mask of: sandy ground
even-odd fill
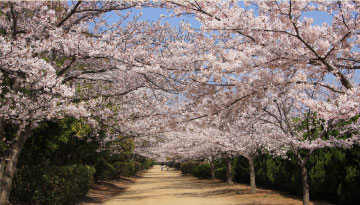
[[[280,205],[283,204],[302,204],[301,198],[270,190],[259,189],[257,194],[251,195],[249,186],[244,184],[238,184],[230,186],[218,180],[202,180],[189,176],[184,176],[178,171],[171,169],[167,171],[161,171],[159,165],[154,167],[143,173],[138,178],[132,179],[126,179],[118,182],[99,184],[92,188],[88,195],[81,204],[83,205],[94,204],[119,205],[215,205],[272,204]],[[314,205],[324,205],[329,204],[324,202],[313,202]]]

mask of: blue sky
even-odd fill
[[[132,9],[133,15],[138,15],[141,11],[142,15],[141,20],[155,21],[159,19],[160,15],[163,14],[167,16],[170,16],[170,12],[167,11],[167,9],[159,8],[145,8],[140,10],[138,9]],[[321,25],[322,23],[326,23],[330,24],[332,20],[332,16],[331,16],[325,12],[316,11],[314,12],[305,12],[302,17],[311,17],[315,20],[314,21],[313,25]],[[198,28],[200,27],[200,23],[196,20],[194,16],[188,15],[184,16],[178,17],[172,17],[164,19],[174,26],[178,26],[181,21],[185,21],[191,24],[193,27]],[[240,6],[244,8],[245,8],[244,4],[240,1]],[[249,7],[253,9],[255,8],[251,7]]]
[[[133,9],[125,10],[124,13],[131,11],[132,15],[131,16],[138,16],[141,11],[142,15],[140,19],[146,21],[154,21],[158,20],[161,14],[163,14],[167,16],[170,16],[170,11],[169,13],[167,9],[161,8],[145,8],[141,9]],[[184,21],[191,24],[194,28],[198,28],[200,27],[200,23],[196,20],[194,16],[188,15],[184,16],[178,17],[169,17],[161,20],[164,22],[166,21],[168,22],[172,25],[177,26],[179,25],[181,21]],[[316,11],[317,12],[308,12],[303,14],[303,17],[312,17],[314,20],[314,25],[320,25],[323,23],[328,23],[330,24],[332,20],[332,16],[324,12],[320,12]],[[107,14],[109,24],[110,23],[117,21],[116,15],[113,15],[115,14],[111,12]],[[77,3],[73,1],[69,1],[68,4],[71,6],[73,6]],[[238,3],[241,7],[245,8],[245,6],[243,2]],[[254,6],[250,6],[249,8],[256,10]]]
[[[139,14],[137,13],[142,12],[143,14],[141,18],[143,20],[147,20],[152,21],[159,19],[160,15],[162,14],[168,17],[167,18],[165,18],[161,21],[166,21],[170,23],[171,25],[178,26],[182,20],[183,21],[190,23],[193,27],[198,28],[200,27],[200,23],[194,17],[190,15],[187,15],[179,17],[169,17],[170,16],[170,12],[167,11],[167,9],[159,8],[144,8],[146,9],[138,10],[135,9],[133,10],[134,14]]]
[[[130,11],[132,12],[132,17],[137,16],[141,14],[140,20],[143,21],[157,21],[160,17],[162,14],[168,17],[162,18],[162,22],[168,21],[167,22],[174,26],[179,26],[180,22],[184,21],[191,24],[192,26],[196,28],[200,28],[200,24],[194,17],[190,15],[186,15],[179,17],[173,16],[175,17],[169,17],[171,13],[166,10],[168,9],[160,8],[146,8],[142,9],[130,9],[124,12],[125,13],[126,13]],[[116,14],[112,13],[108,13],[107,16],[108,23],[112,23],[116,21],[117,21]]]
[[[170,12],[166,9],[162,8],[149,8],[137,9],[133,8],[135,9],[129,9],[122,12],[126,13],[130,11],[132,12],[132,16],[136,16],[142,13],[140,20],[147,21],[155,21],[159,19],[161,14],[162,14],[168,17],[164,18],[160,21],[164,22],[166,21],[169,23],[174,26],[179,26],[180,22],[184,21],[191,24],[193,28],[200,28],[200,24],[193,15],[186,15],[178,17],[169,17],[170,16]],[[314,12],[305,12],[302,17],[302,18],[307,17],[312,17],[313,19],[313,25],[322,25],[320,24],[326,23],[330,24],[332,20],[332,16],[331,16],[325,12],[322,12],[316,11]],[[112,12],[107,14],[108,19],[107,17],[109,23],[111,23],[117,21],[116,14],[115,16]],[[243,2],[240,2],[239,5],[244,8],[246,8]],[[249,8],[255,10],[255,14],[257,13],[255,7],[251,5]],[[69,1],[69,5],[75,2],[70,3]]]

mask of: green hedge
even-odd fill
[[[144,169],[148,169],[153,164],[150,162],[143,163],[135,162],[116,162],[112,164],[106,162],[102,162],[101,164],[100,162],[96,168],[95,179],[98,181],[103,181],[107,180],[118,179],[121,177],[129,177],[134,175],[139,171],[140,171]]]
[[[226,181],[226,168],[224,167],[219,168],[215,169],[215,173],[214,171],[215,178],[219,179],[223,181]]]
[[[133,168],[133,172],[132,175],[135,175],[137,172],[142,170],[141,164],[138,162],[133,162],[132,164]]]
[[[117,177],[117,170],[115,166],[103,160],[104,161],[102,161],[96,165],[96,171],[94,175],[95,180],[98,181],[103,181],[107,180],[114,179]]]
[[[193,173],[193,169],[198,166],[199,166],[200,162],[185,162],[181,164],[180,167],[181,172],[186,175],[191,174]]]
[[[117,178],[122,176],[125,177],[129,177],[135,175],[137,172],[141,170],[141,164],[138,162],[117,162],[113,164],[116,170],[116,176]]]
[[[179,165],[180,169],[183,174],[190,174],[198,178],[205,179],[210,179],[211,177],[211,167],[209,163],[202,162],[204,163],[189,161],[191,162],[184,162],[180,164]],[[215,178],[225,181],[226,179],[226,170],[225,166],[223,162],[220,162],[216,164],[215,174]]]
[[[17,170],[13,183],[13,188],[11,193],[10,200],[12,203],[31,202],[31,204],[68,204],[73,203],[80,197],[84,196],[88,191],[90,186],[93,182],[93,174],[96,172],[94,167],[76,164],[71,166],[49,167],[45,168],[36,166],[24,167]]]
[[[174,164],[174,168],[177,170],[180,170],[181,163],[177,162]]]
[[[200,164],[193,169],[192,174],[194,176],[198,178],[204,179],[208,179],[211,178],[211,168],[209,163],[202,163]]]
[[[310,196],[312,200],[329,200],[338,204],[357,204],[360,199],[360,147],[356,147],[346,150],[336,148],[319,150],[315,151],[310,158],[307,165],[309,176],[309,180]],[[257,185],[268,188],[286,191],[292,194],[301,195],[302,191],[302,186],[299,166],[294,156],[290,154],[290,160],[278,158],[274,158],[268,155],[261,155],[255,159],[255,163],[256,181]],[[248,163],[246,159],[240,157],[235,160],[234,167],[236,182],[249,183],[249,178]]]
[[[146,170],[150,168],[151,166],[152,168],[153,162],[154,161],[147,159],[145,159],[141,164],[141,168],[142,170]]]
[[[130,163],[124,162],[118,162],[114,163],[114,166],[116,170],[116,176],[118,177],[123,176],[128,177],[132,175],[133,168],[131,164],[130,166]]]

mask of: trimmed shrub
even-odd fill
[[[219,179],[223,181],[226,181],[226,169],[227,168],[224,167],[216,169],[214,173],[215,177],[215,178]]]
[[[240,157],[236,157],[233,161],[234,177],[234,181],[242,183],[250,183],[249,165],[249,163],[247,159],[241,156]]]
[[[125,177],[129,177],[134,175],[139,171],[142,169],[142,164],[138,162],[117,162],[113,164],[113,165],[116,170],[116,175],[115,173],[116,178],[119,178],[121,176]]]
[[[133,168],[132,176],[133,175],[134,175],[139,171],[141,171],[141,164],[138,162],[132,162]]]
[[[181,163],[180,168],[181,172],[186,175],[188,174],[192,174],[193,173],[193,169],[198,166],[199,166],[200,163],[198,162],[183,162],[185,163]]]
[[[117,162],[113,164],[116,170],[116,176],[118,177],[122,176],[125,177],[129,177],[133,175],[134,169],[133,165],[132,163],[124,162]]]
[[[360,199],[360,146],[355,146],[351,149],[346,149],[334,148],[322,149],[314,151],[309,160],[307,165],[309,177],[309,184],[311,200],[328,200],[338,204],[356,204]],[[288,192],[292,194],[301,195],[302,191],[302,186],[300,168],[296,161],[295,156],[289,153],[288,155],[290,159],[274,158],[272,156],[265,154],[258,156],[255,160],[256,184],[259,186]],[[249,169],[245,158],[239,157],[234,162],[235,178],[236,182],[248,183]]]
[[[177,170],[180,170],[181,163],[177,162],[174,164],[174,168]]]
[[[142,170],[146,170],[150,168],[151,166],[152,168],[153,162],[154,161],[148,159],[144,160],[141,164],[141,166]]]
[[[114,179],[117,177],[117,169],[111,164],[105,161],[101,161],[95,168],[96,168],[96,173],[95,171],[94,177],[96,181],[103,181],[107,180]]]
[[[29,202],[32,204],[66,204],[73,203],[80,197],[84,196],[88,191],[90,186],[93,182],[93,175],[95,172],[95,168],[90,166],[86,166],[79,164],[69,166],[53,167],[46,167],[46,168],[34,166],[21,168],[17,170],[11,194],[10,201],[13,203]]]
[[[194,176],[198,178],[204,179],[208,179],[211,178],[211,168],[209,163],[202,163],[200,164],[193,169],[192,174]]]

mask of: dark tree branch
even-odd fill
[[[63,69],[58,72],[58,76],[62,76],[67,70],[69,70],[72,65],[76,60],[76,58],[77,57],[73,56],[70,63]]]
[[[76,13],[76,9],[79,7],[82,2],[83,1],[78,1],[77,3],[67,16],[57,24],[57,27],[59,27],[63,25],[72,15]]]

